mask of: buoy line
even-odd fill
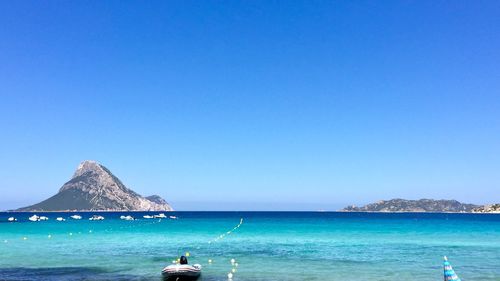
[[[103,232],[109,232],[121,230],[152,225],[160,223],[163,219],[159,219],[154,221],[150,221],[146,223],[141,223],[123,226],[116,228],[109,228],[102,231]],[[243,218],[240,218],[240,222],[236,226],[229,230],[223,233],[215,238],[208,241],[208,245],[219,241],[223,239],[241,227],[244,221]],[[228,280],[232,280],[233,277],[237,270],[238,264],[233,257],[230,261],[231,263],[231,269],[227,275]],[[51,233],[46,236],[49,240],[53,237]],[[213,259],[209,259],[207,263],[212,265]],[[3,240],[4,244],[11,242],[7,239]],[[28,237],[25,236],[21,239],[25,241],[28,240]],[[74,232],[69,232],[68,235],[73,236]],[[89,234],[93,233],[93,229],[88,231]],[[179,261],[174,259],[173,263],[177,263]],[[189,257],[189,251],[185,255]],[[84,234],[81,232],[77,232],[77,234]]]
[[[243,218],[241,218],[240,221],[240,223],[230,230],[224,233],[209,241],[208,240],[208,244],[211,244],[219,241],[220,240],[225,238],[226,236],[231,234],[239,228],[243,223]]]
[[[239,224],[224,233],[209,241],[208,240],[208,244],[212,244],[219,241],[223,239],[227,236],[231,234],[235,231],[241,227],[244,221],[241,217],[240,220]],[[232,281],[235,274],[237,270],[238,265],[239,265],[234,258],[231,258],[230,261],[231,265],[231,269],[227,274],[227,280]],[[213,262],[213,259],[208,259],[208,263],[210,266]]]

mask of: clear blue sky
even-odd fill
[[[103,163],[131,188],[144,195],[160,194],[180,210],[194,209],[334,210],[346,205],[392,198],[451,198],[474,203],[499,202],[500,196],[500,1],[185,1],[0,1],[0,209],[14,208],[33,203],[52,195],[69,179],[80,161],[90,158]]]

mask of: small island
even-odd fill
[[[477,213],[500,213],[500,204],[490,204],[492,205],[487,205],[481,206],[472,210],[472,212]]]
[[[456,200],[437,200],[429,199],[411,200],[401,199],[397,199],[383,200],[363,206],[359,207],[352,205],[346,207],[339,211],[346,212],[431,212],[454,213],[500,213],[500,204],[486,205],[482,206],[473,204],[463,203]]]
[[[29,206],[17,209],[16,211],[32,212],[37,211],[43,211],[47,212],[58,211],[173,211],[173,209],[164,199],[157,195],[144,197],[128,188],[106,167],[95,161],[86,160],[82,162],[75,171],[71,179],[62,186],[57,194],[39,203]]]

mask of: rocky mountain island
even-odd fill
[[[127,187],[114,175],[107,168],[95,161],[84,161],[79,165],[72,178],[62,186],[57,194],[39,203],[26,207],[18,209],[17,211],[101,211],[172,211],[172,208],[164,199],[157,195],[146,197],[140,195]]]
[[[341,210],[347,212],[459,212],[457,213],[471,212],[475,209],[481,207],[477,205],[461,203],[455,200],[440,200],[424,199],[416,200],[394,199],[389,200],[383,200],[360,207],[354,206],[349,206]]]
[[[492,205],[487,205],[481,206],[472,210],[472,212],[477,213],[500,213],[500,204],[490,204]]]

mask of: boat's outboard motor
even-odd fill
[[[187,257],[185,256],[181,256],[180,259],[179,263],[182,265],[187,265],[188,263]]]

